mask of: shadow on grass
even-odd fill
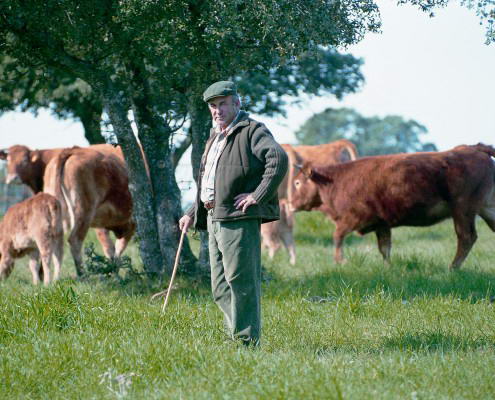
[[[351,288],[353,292],[363,298],[379,291],[394,299],[411,300],[418,297],[424,297],[428,298],[452,296],[464,300],[468,300],[473,303],[483,299],[495,299],[495,273],[466,268],[455,272],[449,272],[444,265],[426,265],[415,262],[413,257],[400,265],[388,267],[379,265],[365,268],[355,268],[354,266],[332,267],[327,271],[295,278],[287,278],[274,271],[274,279],[276,283],[264,292],[267,297],[277,297],[297,294],[305,298],[313,296],[319,296],[323,298],[340,296]]]
[[[438,352],[461,351],[473,350],[483,348],[495,348],[495,342],[487,338],[471,338],[461,337],[440,332],[421,332],[419,333],[409,333],[395,337],[387,338],[383,341],[383,349],[400,350]]]
[[[407,351],[418,353],[441,353],[465,351],[488,350],[493,350],[495,347],[495,341],[488,337],[477,338],[454,335],[432,330],[431,332],[421,332],[400,334],[394,337],[387,337],[378,342],[373,344],[365,342],[357,345],[353,342],[335,344],[309,343],[309,347],[313,349],[315,356],[324,358],[330,356],[336,353],[373,354],[379,355],[389,351],[394,352],[398,350],[402,352]]]

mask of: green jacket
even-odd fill
[[[288,163],[288,158],[284,150],[275,140],[265,125],[250,118],[246,112],[240,111],[237,122],[232,129],[231,133],[227,136],[225,145],[219,158],[215,175],[215,206],[213,212],[213,221],[226,221],[251,218],[260,218],[262,223],[279,220],[279,210],[277,189],[286,174]],[[200,186],[205,167],[206,157],[217,133],[212,129],[201,161],[199,174],[197,195],[195,204],[186,213],[194,219],[194,225],[196,229],[206,230],[207,222],[206,223],[207,212],[200,198],[201,187]],[[252,193],[257,204],[249,206],[245,213],[235,208],[234,203],[234,197],[242,193]]]

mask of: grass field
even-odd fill
[[[95,277],[80,281],[71,280],[75,268],[66,250],[62,281],[48,288],[32,287],[26,261],[18,262],[12,276],[0,285],[0,399],[259,399],[486,399],[495,397],[495,305],[491,301],[495,295],[495,236],[482,221],[478,221],[479,238],[461,270],[452,274],[446,268],[454,256],[456,242],[451,220],[430,228],[401,228],[393,230],[392,267],[383,266],[373,235],[348,237],[345,250],[349,261],[338,267],[331,259],[331,225],[318,213],[297,214],[296,236],[298,257],[297,266],[290,266],[286,252],[279,252],[273,261],[263,256],[266,271],[263,289],[263,334],[261,348],[245,349],[227,340],[222,328],[222,317],[211,299],[208,285],[180,276],[166,315],[160,315],[161,301],[150,301],[150,295],[161,288],[149,288],[137,282]],[[138,264],[137,248],[134,243],[127,253]]]

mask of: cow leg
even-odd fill
[[[272,259],[273,259],[277,249],[278,249],[278,246],[273,245],[273,243],[269,244],[271,245],[267,245],[268,249],[269,258]]]
[[[281,239],[289,253],[290,259],[290,263],[291,265],[295,265],[296,261],[296,257],[295,248],[292,230],[288,231],[281,232]]]
[[[380,252],[385,262],[388,264],[390,263],[391,240],[391,229],[388,227],[379,227],[375,232],[377,238],[378,246]]]
[[[40,281],[40,277],[39,272],[40,270],[39,253],[38,251],[33,251],[29,253],[29,267],[31,271],[33,282],[34,285],[38,285]]]
[[[334,247],[334,261],[339,264],[343,262],[343,252],[342,248],[345,236],[353,230],[347,229],[349,228],[340,227],[337,225],[333,235]]]
[[[89,229],[89,223],[93,218],[92,214],[87,216],[76,218],[76,223],[74,227],[69,236],[68,240],[73,258],[75,264],[76,272],[79,277],[83,275],[82,262],[82,245],[85,238]]]
[[[495,199],[493,199],[491,204],[488,205],[482,208],[480,215],[482,218],[487,224],[494,233],[495,231]]]
[[[111,259],[115,257],[115,247],[113,242],[110,237],[110,233],[109,230],[102,228],[99,228],[95,229],[98,241],[101,243],[103,251],[106,257]]]
[[[8,278],[12,271],[14,266],[14,260],[7,248],[3,248],[2,250],[1,248],[0,259],[0,280],[3,280]]]
[[[457,237],[457,251],[453,261],[449,268],[451,271],[459,268],[465,259],[477,239],[477,235],[475,225],[475,213],[468,211],[454,210],[453,215],[454,225]]]
[[[120,257],[126,248],[131,239],[133,235],[135,230],[135,226],[134,222],[130,222],[123,228],[125,229],[121,229],[114,231],[117,238],[116,242],[116,246],[115,257]]]
[[[52,255],[52,253],[51,249],[42,249],[44,250],[40,250],[41,258],[41,263],[43,271],[43,285],[48,286],[50,282],[50,267]]]
[[[58,280],[60,275],[60,273],[63,257],[63,235],[61,235],[61,236],[55,239],[53,249],[52,260],[54,267],[54,275],[53,280],[54,282]]]

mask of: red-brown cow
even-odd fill
[[[115,256],[119,257],[125,249],[135,230],[135,225],[132,219],[132,201],[128,186],[128,176],[126,168],[121,159],[113,154],[105,154],[90,148],[75,148],[65,149],[48,163],[44,176],[44,191],[53,195],[61,202],[64,218],[70,220],[70,229],[69,242],[78,275],[82,275],[82,244],[89,227],[103,228],[113,231],[117,238],[115,252]]]
[[[320,209],[337,224],[334,234],[335,262],[343,261],[342,246],[344,237],[353,231],[364,234],[375,231],[379,249],[385,260],[389,260],[391,245],[391,228],[399,226],[429,226],[452,216],[458,241],[456,254],[450,268],[455,269],[460,267],[476,240],[475,217],[479,214],[495,233],[495,166],[490,156],[495,156],[495,148],[479,144],[472,146],[463,146],[449,151],[434,153],[397,154],[362,158],[358,160],[338,165],[314,167],[303,166],[295,178],[295,190],[291,199],[291,209],[296,210]]]
[[[290,262],[293,266],[296,261],[295,249],[293,236],[294,216],[288,205],[290,201],[290,196],[293,190],[294,164],[301,164],[305,159],[308,163],[321,164],[339,163],[357,159],[357,150],[353,143],[347,140],[343,139],[322,145],[308,145],[294,146],[287,144],[281,145],[287,153],[290,161],[288,171],[278,190],[278,195],[280,202],[280,207],[281,217],[279,221],[263,224],[261,225],[262,245],[268,249],[270,258],[273,258],[274,254],[281,246],[281,241],[288,251],[290,256]],[[293,153],[295,149],[298,153]]]
[[[48,285],[50,281],[50,265],[53,257],[54,269],[53,281],[58,280],[63,256],[63,236],[62,215],[60,203],[51,195],[44,193],[40,193],[14,205],[9,208],[0,223],[0,279],[6,279],[13,269],[15,259],[27,254],[30,258],[29,264],[34,284],[38,284],[40,279],[39,274],[39,258],[41,258],[44,285]]]
[[[48,162],[62,152],[64,148],[32,150],[23,145],[15,145],[4,150],[0,150],[0,159],[7,160],[7,170],[6,183],[22,183],[30,187],[33,192],[37,193],[42,191],[44,182],[43,178]],[[97,237],[101,244],[105,255],[109,258],[115,257],[115,247],[106,229],[95,229]],[[96,144],[89,147],[105,154],[114,154],[124,162],[123,155],[120,146],[115,146],[108,144]]]

